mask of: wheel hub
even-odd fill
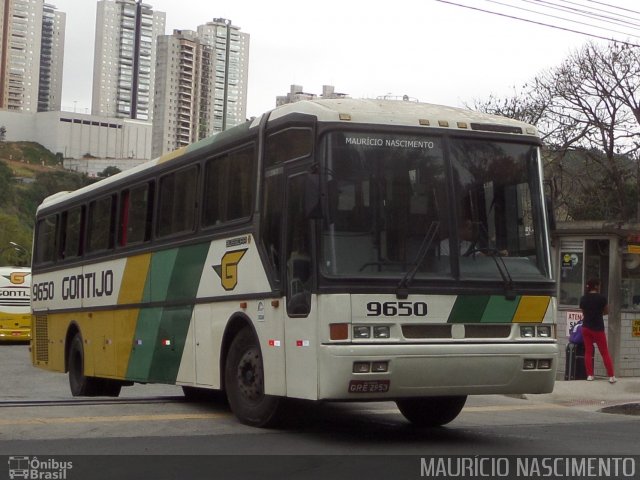
[[[242,394],[247,400],[254,401],[259,401],[263,393],[262,383],[262,375],[259,354],[253,349],[246,351],[242,357],[238,367],[238,383]]]

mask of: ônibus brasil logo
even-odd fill
[[[16,479],[51,480],[64,480],[68,479],[68,470],[72,470],[73,466],[71,461],[60,461],[52,458],[42,459],[38,459],[38,457],[20,456],[10,456],[8,460],[9,477],[11,480]]]

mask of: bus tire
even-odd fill
[[[465,396],[448,396],[432,397],[410,398],[396,400],[396,405],[405,418],[415,425],[421,427],[438,427],[447,424],[456,418],[463,408],[467,398],[466,394]]]
[[[122,382],[116,380],[106,379],[94,379],[99,381],[99,385],[96,391],[96,396],[119,397],[122,387]]]
[[[246,327],[235,336],[230,346],[225,367],[225,384],[228,402],[232,411],[239,421],[247,425],[258,427],[275,427],[279,422],[284,401],[281,397],[266,395],[264,391],[264,373],[262,355],[258,341],[250,328]]]
[[[225,393],[219,390],[204,388],[189,386],[182,386],[182,389],[186,402],[204,403],[205,402],[226,403],[227,399]]]
[[[95,396],[99,394],[102,386],[99,378],[84,376],[84,357],[83,344],[81,335],[78,332],[73,338],[70,345],[68,363],[70,389],[73,396]]]

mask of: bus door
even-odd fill
[[[312,221],[306,217],[304,205],[307,168],[288,171],[286,191],[285,225],[284,266],[286,305],[285,321],[287,394],[297,398],[317,399],[317,346],[316,307],[312,292],[315,266],[313,261],[312,238]]]

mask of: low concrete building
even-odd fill
[[[54,153],[60,153],[65,158],[73,158],[77,159],[89,156],[100,158],[149,160],[151,156],[151,142],[152,126],[151,122],[129,119],[113,118],[77,113],[55,111],[34,113],[22,113],[6,111],[0,111],[0,125],[6,128],[6,141],[35,141]]]

